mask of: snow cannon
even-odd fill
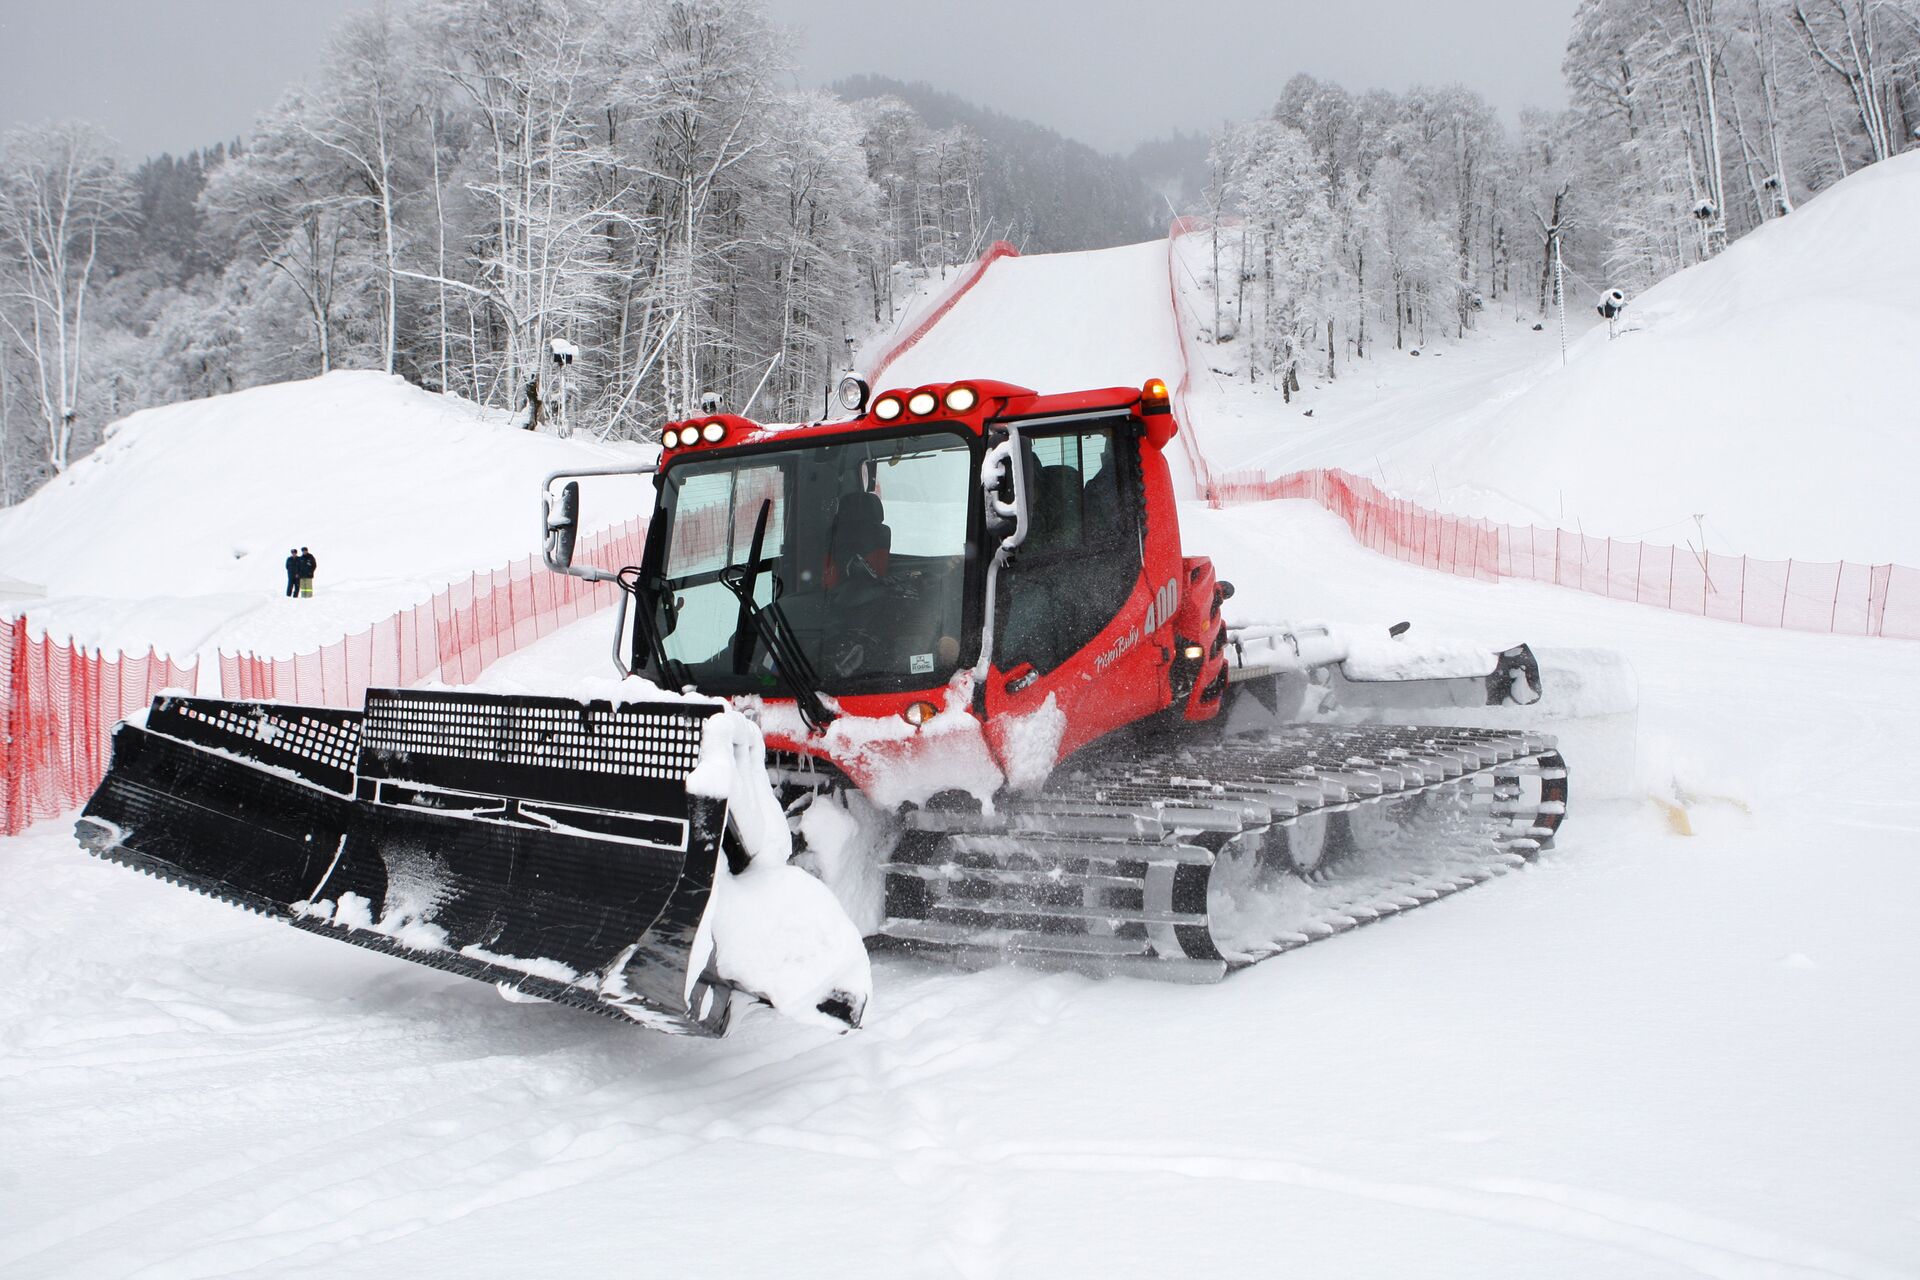
[[[744,875],[752,864],[724,787],[689,788],[713,717],[732,714],[711,701],[622,702],[375,688],[360,711],[162,696],[144,719],[116,728],[110,770],[78,821],[77,836],[89,852],[305,930],[499,985],[504,994],[580,1007],[681,1034],[715,1037],[726,1030],[734,984],[720,976],[715,943],[725,930],[713,916],[716,876]],[[820,992],[815,1013],[857,1026],[867,991],[859,976]]]

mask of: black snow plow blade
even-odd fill
[[[585,704],[567,699],[372,690],[363,712],[171,697],[157,698],[144,727],[125,723],[115,731],[111,767],[76,827],[81,843],[96,854],[299,927],[554,1002],[586,1008],[683,1034],[718,1035],[726,1028],[730,992],[708,972],[698,936],[727,829],[725,805],[689,794],[684,782],[698,761],[703,724],[716,708],[695,704]]]

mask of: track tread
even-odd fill
[[[888,866],[889,912],[880,935],[900,945],[976,965],[989,953],[1012,963],[1154,976],[1160,963],[1169,979],[1191,981],[1217,960],[1219,974],[1440,901],[1525,865],[1550,843],[1565,814],[1566,770],[1550,736],[1505,730],[1378,726],[1290,726],[1265,737],[1180,745],[1159,760],[1113,759],[1062,771],[1037,795],[1013,798],[991,817],[945,813],[915,826],[921,837],[898,848]],[[1257,939],[1225,943],[1208,893],[1222,850],[1317,814],[1335,814],[1423,794],[1441,794],[1467,801],[1439,816],[1448,839],[1434,849],[1408,848],[1395,866],[1348,866],[1346,856],[1330,854],[1309,873],[1278,877],[1307,882],[1318,897],[1310,918]],[[1521,778],[1537,779],[1540,798],[1529,803]]]

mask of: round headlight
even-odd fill
[[[916,416],[923,416],[932,412],[938,403],[934,394],[930,391],[922,391],[914,392],[907,402],[907,409]]]
[[[679,442],[679,435],[676,430],[670,429],[665,431],[662,437],[662,443],[665,448],[674,448],[678,446]]]
[[[945,403],[948,410],[957,413],[969,412],[978,402],[977,392],[969,386],[956,386],[949,389],[945,397]]]
[[[716,421],[707,423],[701,432],[702,439],[710,443],[717,443],[725,437],[725,426],[721,423]]]
[[[841,380],[838,386],[838,399],[843,408],[850,412],[858,414],[865,407],[870,390],[865,380],[854,374],[849,374]]]
[[[875,402],[872,412],[874,417],[883,421],[890,421],[900,416],[903,408],[902,402],[896,396],[886,396]]]
[[[916,727],[920,727],[932,719],[938,714],[939,708],[933,703],[929,701],[917,701],[909,706],[902,714],[904,719]]]

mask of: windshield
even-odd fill
[[[685,666],[685,678],[705,691],[787,693],[748,611],[725,579],[751,587],[754,604],[774,607],[827,694],[931,688],[945,682],[965,656],[969,522],[974,510],[973,455],[967,438],[948,431],[887,438],[865,438],[744,456],[679,461],[664,477],[663,516],[667,523],[654,615],[668,660]]]

